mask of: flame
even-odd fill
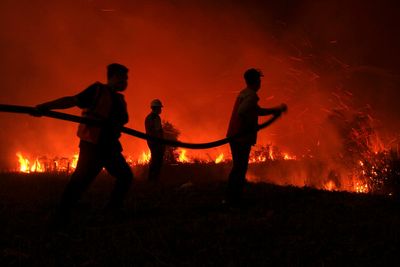
[[[296,156],[292,156],[287,153],[283,153],[283,159],[286,160],[296,160]]]
[[[249,163],[259,163],[264,162],[268,159],[264,156],[260,155],[258,156],[254,156],[249,158]]]
[[[26,157],[21,153],[17,151],[16,155],[18,158],[19,167],[18,171],[24,173],[41,172],[39,173],[48,172],[70,172],[76,169],[76,167],[79,156],[80,155],[76,154],[71,158],[73,159],[63,157],[61,158],[57,157],[52,159],[48,159],[47,157],[37,158],[35,160],[31,160]]]
[[[329,191],[333,191],[337,190],[337,188],[334,182],[330,180],[324,185],[324,189]]]
[[[126,157],[125,155],[126,162],[127,162],[129,166],[131,166],[135,165],[135,162],[133,158],[129,155],[127,155]]]
[[[224,154],[222,153],[215,159],[215,163],[218,164],[224,161]]]
[[[32,172],[45,172],[44,166],[40,163],[38,159],[36,159],[33,164],[30,170]]]
[[[29,167],[29,160],[23,157],[21,153],[19,152],[17,152],[16,155],[18,157],[19,167],[19,171],[24,173],[28,173],[30,172]]]
[[[76,169],[77,163],[79,158],[79,154],[74,154],[72,159],[71,166],[72,169]]]
[[[260,163],[268,161],[290,160],[296,160],[296,156],[290,154],[286,152],[282,152],[278,147],[271,145],[273,144],[269,144],[265,146],[260,146],[254,151],[252,153],[249,158],[249,163]]]
[[[272,146],[270,146],[269,153],[269,159],[274,160],[275,156],[274,158],[273,150]]]
[[[143,164],[148,164],[150,161],[151,157],[151,153],[149,150],[146,154],[146,152],[142,152],[142,153],[139,159],[138,160],[138,164],[145,165]]]
[[[50,172],[54,171],[57,172],[70,172],[76,169],[79,156],[76,152],[71,158],[63,157],[57,157],[50,159],[44,157],[40,160],[36,159],[33,161],[25,157],[19,152],[17,153],[19,164],[19,172]],[[256,153],[250,156],[249,163],[260,163],[265,162],[268,160],[286,160],[295,159],[297,158],[286,153],[282,153],[277,149],[273,150],[269,147],[261,153]],[[202,163],[213,163],[218,164],[231,159],[226,157],[225,154],[221,153],[213,159],[208,155],[208,158],[200,157],[203,155],[197,155],[197,157],[189,157],[186,149],[179,149],[176,161],[182,163],[191,163],[195,162]],[[135,159],[129,155],[125,155],[127,161],[130,166],[139,165],[144,165],[149,163],[151,159],[151,152],[148,150],[141,153],[138,159]]]
[[[360,156],[354,163],[353,169],[349,169],[350,174],[346,180],[341,179],[337,182],[334,180],[329,179],[325,182],[317,186],[318,188],[331,191],[337,191],[344,190],[359,193],[364,193],[375,192],[373,181],[382,176],[382,177],[389,172],[389,168],[383,156],[385,151],[378,154],[373,148],[379,149],[380,145],[373,145],[371,141],[369,149]],[[19,152],[15,154],[18,158],[19,168],[19,172],[25,173],[40,172],[68,172],[72,171],[76,168],[79,156],[78,154],[74,154],[72,158],[59,157],[51,159],[44,157],[36,158],[34,161],[25,157]],[[282,152],[277,146],[267,145],[254,150],[249,158],[249,163],[260,163],[276,161],[297,160],[301,162],[305,156],[297,158],[297,157],[286,152]],[[186,149],[177,149],[176,161],[182,163],[193,163],[206,164],[213,163],[218,164],[225,161],[230,160],[230,158],[226,159],[224,153],[220,153],[214,159],[208,155],[208,159],[202,160],[197,160],[203,156],[201,155],[189,157]],[[151,158],[151,151],[143,152],[136,161],[130,156],[126,157],[131,166],[148,164]],[[259,182],[263,179],[255,174],[248,174],[248,179],[255,182]],[[289,183],[301,186],[301,183],[293,182],[299,177],[295,176]],[[281,165],[281,163],[276,164],[271,164],[272,167]],[[311,154],[309,158],[313,158]],[[298,166],[297,164],[292,166]]]
[[[186,150],[185,149],[181,149],[177,152],[179,153],[179,157],[178,157],[177,161],[183,163],[187,163],[192,162],[187,158],[186,154]]]
[[[16,154],[17,158],[18,156],[19,167],[19,171],[24,173],[37,172],[45,172],[45,168],[44,167],[37,158],[34,160],[32,166],[29,165],[31,165],[29,159],[23,156],[22,153],[18,152]]]

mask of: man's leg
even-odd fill
[[[57,211],[57,215],[58,219],[64,219],[68,220],[70,215],[71,210],[73,207],[79,200],[84,192],[86,191],[90,184],[96,177],[101,170],[102,166],[101,159],[95,145],[87,143],[81,143],[80,148],[80,152],[78,161],[76,169],[72,175],[71,178],[64,191]]]
[[[162,165],[163,164],[164,150],[163,146],[156,145],[150,147],[151,155],[151,159],[149,165],[148,181],[155,181],[159,179],[159,177]]]
[[[114,188],[111,194],[111,200],[110,198],[109,208],[117,210],[123,207],[123,202],[130,188],[133,178],[133,174],[131,169],[129,165],[121,153],[116,151],[110,154],[105,162],[105,167],[109,174],[116,178]]]
[[[234,205],[238,204],[241,200],[242,195],[244,186],[246,181],[246,172],[247,172],[249,156],[251,148],[251,145],[243,144],[239,143],[235,143],[231,142],[230,145],[232,156],[232,160],[233,164],[232,169],[229,176],[227,192],[227,199],[230,203]]]
[[[155,156],[157,152],[156,151],[155,146],[149,146],[150,151],[151,155],[150,161],[148,167],[148,180],[150,181],[154,181],[156,179],[155,176],[155,168],[156,163]]]

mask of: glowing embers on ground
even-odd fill
[[[358,177],[353,176],[353,187],[355,192],[360,193],[367,193],[371,190],[370,189],[367,182],[364,181],[364,182],[357,178]],[[360,160],[358,161],[360,168],[364,168],[364,163]],[[364,178],[366,174],[365,170],[362,170],[361,173]]]
[[[354,188],[354,192],[359,193],[369,193],[370,191],[369,187],[367,183],[364,183],[360,181],[356,182],[354,184],[353,190]]]
[[[21,152],[17,152],[16,155],[18,159],[19,168],[18,166],[18,172],[25,173],[32,173],[55,172],[72,172],[76,167],[78,159],[78,154],[73,155],[71,158],[60,157],[50,158],[44,157],[36,158],[32,160],[25,156]]]

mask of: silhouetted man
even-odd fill
[[[159,99],[154,99],[150,105],[152,111],[147,116],[145,120],[145,126],[147,134],[155,137],[163,138],[164,136],[160,115],[161,114],[163,105]],[[151,152],[151,158],[149,166],[148,180],[153,181],[158,180],[160,173],[163,161],[165,151],[165,147],[163,144],[152,141],[147,141],[149,148]]]
[[[246,175],[251,148],[256,142],[257,138],[258,116],[273,115],[278,115],[287,110],[287,106],[284,104],[278,107],[272,108],[261,108],[258,104],[259,99],[257,92],[261,86],[261,77],[263,76],[261,71],[253,68],[251,68],[244,73],[244,77],[246,84],[246,88],[241,91],[238,96],[234,105],[227,134],[227,138],[238,134],[245,133],[230,142],[230,146],[232,155],[233,166],[229,175],[229,178],[227,192],[227,200],[229,204],[234,206],[240,204],[243,190],[246,180]]]
[[[56,223],[61,224],[68,222],[72,207],[76,204],[92,182],[104,167],[110,174],[116,178],[115,186],[112,192],[110,201],[107,207],[114,214],[119,214],[123,205],[123,201],[130,187],[133,177],[132,171],[126,161],[122,154],[122,148],[119,139],[123,125],[128,122],[128,116],[126,104],[123,94],[119,93],[127,89],[128,70],[125,66],[115,63],[107,66],[107,84],[96,82],[80,93],[74,96],[68,96],[36,106],[39,111],[55,109],[64,109],[76,106],[83,109],[82,116],[86,118],[100,120],[103,122],[102,126],[94,126],[80,123],[77,134],[80,139],[80,151],[77,166],[62,196],[58,210],[56,212]]]

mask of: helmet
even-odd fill
[[[163,106],[160,100],[158,99],[154,99],[153,101],[152,99],[150,106],[151,108],[156,107],[163,107]]]

